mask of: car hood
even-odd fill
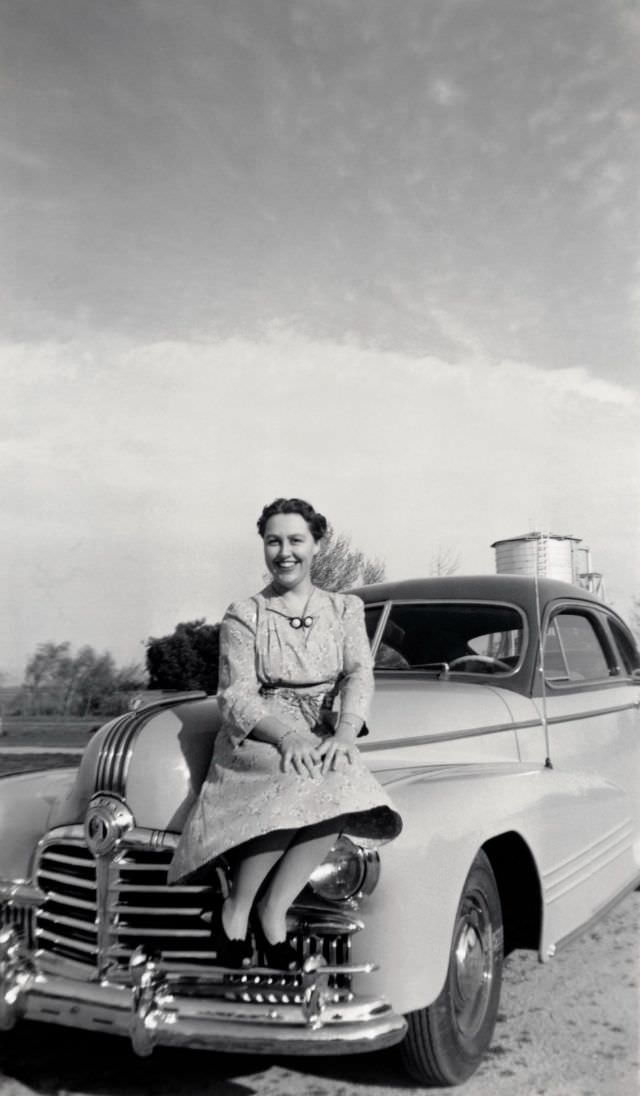
[[[75,782],[54,807],[51,825],[81,823],[92,795],[102,793],[118,796],[127,802],[137,826],[180,832],[209,767],[213,745],[222,718],[215,697],[144,708],[109,722],[93,736],[83,756]],[[427,765],[518,761],[517,748],[507,693],[488,685],[445,681],[396,679],[378,682],[368,724],[369,734],[358,741],[366,761],[382,782],[397,778],[397,771]]]
[[[433,765],[518,760],[517,740],[513,722],[539,721],[531,701],[513,692],[489,684],[466,681],[423,679],[417,676],[403,679],[398,675],[378,681],[368,723],[369,734],[359,742],[370,766],[378,775],[391,766],[412,766],[425,763]]]

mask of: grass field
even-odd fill
[[[52,768],[77,767],[80,760],[80,755],[73,755],[53,754],[44,752],[40,754],[27,754],[13,753],[9,755],[0,753],[0,777],[21,772]]]
[[[47,747],[84,747],[89,740],[91,731],[106,720],[96,717],[85,719],[72,718],[64,720],[6,717],[2,721],[2,734],[0,738],[0,776],[25,771],[32,771],[45,768],[78,767],[80,755],[61,754],[48,751]],[[30,752],[35,747],[42,747],[42,752],[19,753],[19,746],[29,747]],[[9,746],[13,748],[10,754],[1,753],[3,746]]]
[[[106,722],[106,718],[96,716],[87,719],[73,718],[56,720],[49,718],[21,718],[5,716],[2,722],[2,735],[0,739],[0,745],[13,746],[21,745],[30,746],[84,746],[88,742],[91,731]]]

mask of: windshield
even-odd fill
[[[511,606],[481,603],[448,602],[432,603],[400,603],[392,605],[376,651],[375,664],[377,669],[410,670],[425,669],[437,672],[499,674],[510,674],[518,667],[523,651],[524,620],[520,612]],[[380,607],[372,607],[367,613],[380,613]]]

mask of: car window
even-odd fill
[[[620,666],[627,674],[631,674],[634,669],[640,669],[640,657],[637,650],[628,635],[618,622],[613,617],[608,617],[608,624],[613,636],[620,659]]]
[[[522,615],[514,607],[491,604],[455,602],[431,603],[399,603],[392,605],[376,655],[376,668],[381,669],[444,669],[446,664],[451,673],[511,673],[518,664],[522,653],[524,626]]]
[[[611,665],[593,621],[588,615],[571,611],[560,611],[553,617],[546,632],[543,661],[545,678],[550,683],[575,682],[599,680],[609,677],[616,667]]]

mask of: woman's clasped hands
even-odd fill
[[[344,740],[337,736],[326,737],[320,744],[313,746],[305,735],[292,731],[284,736],[278,745],[282,758],[282,772],[296,771],[300,776],[308,776],[315,779],[331,770],[335,771],[342,765],[352,763],[357,748],[354,742]]]

